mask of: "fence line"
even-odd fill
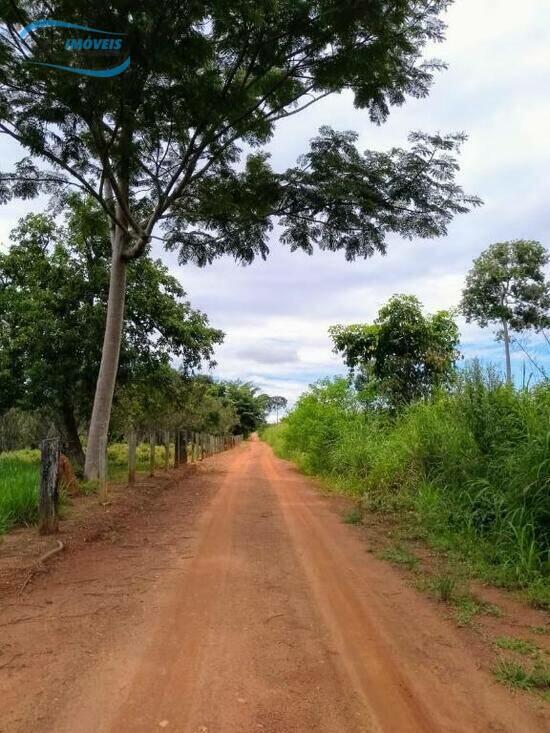
[[[171,430],[153,430],[149,435],[149,476],[154,477],[156,469],[156,447],[161,444],[164,449],[163,471],[170,469],[170,447],[174,445],[173,469],[189,463],[201,461],[210,456],[234,448],[242,442],[243,435],[217,435],[180,429]],[[41,464],[39,498],[38,503],[39,517],[38,528],[43,535],[57,532],[58,526],[59,458],[61,450],[61,442],[59,438],[51,438],[41,442]],[[108,484],[108,447],[107,436],[103,436],[100,441],[99,474],[99,496],[101,501],[106,501]],[[126,435],[128,447],[128,485],[135,484],[137,465],[137,432],[131,428]],[[160,433],[161,440],[157,441]]]

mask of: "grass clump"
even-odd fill
[[[492,672],[498,681],[511,688],[529,691],[540,691],[546,693],[550,692],[550,667],[540,660],[535,661],[533,665],[529,668],[517,662],[507,659],[500,659]]]
[[[495,647],[505,650],[512,651],[525,656],[537,656],[539,651],[536,645],[526,640],[514,637],[504,636],[496,639],[494,643]]]
[[[354,525],[361,524],[363,517],[362,513],[359,508],[353,508],[348,512],[344,515],[343,520],[344,523]]]
[[[394,545],[386,548],[378,554],[379,558],[390,562],[397,565],[403,566],[410,570],[416,569],[419,563],[419,558],[415,556],[412,552],[402,545]]]
[[[452,574],[444,573],[434,578],[431,582],[431,587],[438,600],[445,603],[450,603],[455,600],[457,587],[457,579]]]
[[[500,609],[494,605],[480,600],[468,592],[467,594],[459,595],[453,601],[455,609],[454,614],[455,619],[459,626],[469,626],[477,615],[482,614],[499,617],[501,613]]]

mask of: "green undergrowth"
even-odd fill
[[[36,524],[39,479],[40,451],[31,449],[9,452],[0,454],[0,535],[14,527]],[[108,480],[113,481],[125,481],[128,474],[128,445],[123,443],[108,446]],[[147,473],[150,467],[150,449],[147,443],[137,445],[136,456],[136,469],[138,473]],[[96,494],[99,488],[99,481],[79,481],[80,490],[83,495]],[[163,469],[165,461],[164,446],[156,446],[155,455],[155,465],[157,469]],[[170,465],[173,465],[174,453],[173,443],[170,447]]]
[[[542,384],[530,390],[516,390],[501,383],[494,375],[475,367],[461,375],[453,391],[409,406],[396,416],[364,404],[362,393],[356,392],[345,378],[320,382],[301,398],[292,412],[277,426],[269,426],[262,435],[279,456],[293,461],[303,472],[320,477],[334,490],[358,498],[365,511],[391,513],[407,531],[428,542],[433,548],[463,564],[470,574],[503,587],[519,589],[533,606],[550,609],[550,385]]]

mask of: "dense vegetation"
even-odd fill
[[[366,507],[384,510],[406,510],[412,514],[431,540],[449,549],[459,549],[483,575],[503,584],[529,586],[541,603],[547,598],[550,569],[550,384],[544,383],[531,390],[518,390],[504,384],[496,374],[475,364],[459,374],[453,389],[413,403],[396,415],[366,406],[363,394],[343,378],[318,383],[305,394],[282,424],[268,428],[263,434],[279,455],[296,461],[303,470],[329,478],[332,485],[362,498]]]

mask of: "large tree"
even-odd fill
[[[550,255],[540,242],[529,240],[516,240],[493,244],[476,259],[466,279],[461,308],[468,322],[474,321],[483,328],[492,323],[502,326],[497,338],[504,340],[507,383],[512,384],[512,374],[510,348],[511,332],[523,332],[529,330],[540,330],[550,325],[550,282],[546,279],[545,268],[550,260]]]
[[[426,44],[443,39],[444,27],[441,17],[451,0],[370,0],[364,4],[353,0],[249,0],[200,2],[104,0],[12,0],[4,5],[4,31],[0,36],[0,131],[24,147],[28,155],[0,180],[0,197],[33,196],[42,187],[59,193],[72,186],[96,198],[110,222],[112,257],[108,309],[86,457],[87,476],[97,475],[100,438],[107,431],[115,385],[122,330],[128,263],[142,255],[152,237],[160,236],[170,248],[177,249],[182,262],[193,260],[203,265],[226,253],[246,263],[268,254],[268,234],[278,219],[283,229],[282,239],[293,249],[313,250],[314,246],[343,251],[348,259],[384,251],[387,233],[427,237],[442,235],[453,216],[479,202],[454,183],[457,167],[454,156],[464,136],[412,134],[410,150],[395,148],[386,153],[357,151],[355,135],[323,128],[294,168],[276,173],[264,149],[278,121],[298,113],[325,96],[349,90],[374,123],[384,122],[392,105],[427,95],[434,72],[442,67],[441,62],[422,59]],[[87,64],[66,54],[60,28],[35,28],[22,38],[17,30],[43,17],[124,33],[131,52],[131,65],[122,75],[96,79],[40,65],[63,60],[67,66]],[[244,161],[240,158],[244,147],[249,153]]]
[[[392,297],[380,310],[374,323],[331,327],[329,331],[334,343],[334,351],[342,355],[347,366],[360,377],[359,383],[370,388],[371,399],[384,399],[394,410],[419,398],[428,397],[436,388],[446,385],[454,375],[454,364],[458,356],[459,331],[452,315],[446,311],[440,311],[432,315],[424,315],[421,302],[413,295],[398,295]]]
[[[47,406],[63,428],[71,458],[78,464],[83,464],[84,456],[79,437],[79,426],[89,421],[95,388],[95,381],[101,358],[101,339],[108,299],[110,246],[107,225],[93,201],[73,198],[64,226],[48,215],[28,215],[11,234],[11,247],[0,255],[0,321],[2,328],[0,347],[0,410],[14,405],[30,409]],[[186,373],[212,361],[213,347],[223,339],[222,332],[210,327],[206,316],[191,308],[179,283],[161,263],[144,254],[138,266],[134,263],[128,268],[127,289],[127,317],[123,331],[119,381],[121,385],[162,379],[171,360],[180,360]]]

